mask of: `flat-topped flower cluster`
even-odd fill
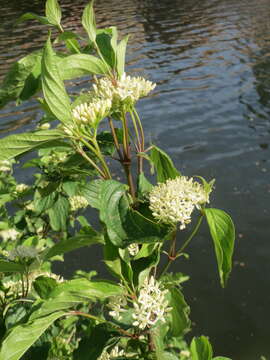
[[[175,224],[180,223],[180,229],[184,229],[191,220],[191,214],[195,208],[200,209],[201,205],[209,202],[209,194],[200,183],[191,178],[180,176],[173,179],[169,179],[164,183],[160,183],[156,186],[154,186],[149,195],[150,204],[150,208],[153,214],[153,216],[161,222],[169,224]]]
[[[106,77],[102,77],[96,80],[96,82],[93,86],[93,90],[89,92],[89,102],[83,103],[75,107],[72,111],[73,119],[76,125],[88,125],[91,127],[95,128],[102,119],[114,113],[121,112],[123,108],[126,110],[134,105],[141,98],[147,96],[155,87],[157,85],[141,77],[134,77],[128,76],[124,73],[119,79],[113,79]]]
[[[163,288],[163,287],[152,275],[150,278],[146,278],[140,290],[137,298],[132,300],[132,305],[133,309],[132,318],[134,319],[133,326],[137,327],[142,330],[149,328],[155,325],[159,320],[165,323],[165,318],[167,314],[171,309],[168,305],[168,301],[166,297],[168,290]],[[122,314],[128,310],[128,304],[127,297],[124,295],[112,298],[108,306],[112,310],[108,313],[117,320],[120,321],[122,318]]]

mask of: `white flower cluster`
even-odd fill
[[[70,206],[72,211],[77,211],[78,209],[85,208],[88,206],[88,202],[86,198],[82,196],[78,195],[77,195],[69,198]]]
[[[20,233],[16,230],[11,228],[12,229],[8,229],[2,230],[0,232],[0,236],[2,237],[3,241],[12,240],[16,240],[19,234]]]
[[[115,296],[110,298],[110,300],[108,304],[108,306],[111,310],[110,312],[109,310],[109,315],[113,317],[117,320],[121,320],[122,318],[121,313],[126,311],[125,307],[127,306],[127,300],[125,296],[124,295],[120,296]]]
[[[72,112],[73,117],[79,126],[81,124],[89,125],[92,127],[96,127],[97,124],[104,118],[109,114],[112,104],[111,99],[109,98],[99,98],[95,97],[92,101],[88,103],[84,103],[75,107]]]
[[[99,360],[109,360],[117,358],[121,356],[122,358],[125,354],[124,350],[120,350],[118,346],[115,346],[109,353],[105,350],[98,359]]]
[[[138,254],[139,250],[139,245],[136,243],[131,243],[128,247],[129,254],[132,256],[136,256]]]
[[[188,179],[187,177],[183,176],[174,179],[170,179],[163,183],[159,184],[152,189],[149,195],[150,204],[150,208],[153,214],[153,216],[162,222],[170,224],[175,224],[180,222],[180,229],[184,229],[191,220],[191,214],[195,208],[201,209],[200,208],[202,204],[209,202],[209,192],[206,192],[201,184],[193,180],[193,178]]]
[[[12,165],[11,161],[7,160],[2,160],[4,161],[0,161],[0,172],[10,172],[11,170]]]
[[[164,298],[168,290],[164,289],[160,286],[159,282],[155,280],[153,276],[151,276],[150,279],[146,279],[141,289],[138,297],[137,302],[134,302],[134,311],[133,315],[134,320],[133,325],[138,327],[143,330],[147,327],[150,327],[154,325],[160,320],[165,322],[165,316],[172,309],[168,305],[168,301]]]
[[[15,189],[16,192],[18,193],[22,193],[29,189],[29,186],[25,184],[21,183],[23,184],[18,184]]]
[[[94,91],[98,97],[104,98],[111,99],[113,108],[117,107],[120,104],[126,103],[127,104],[134,104],[142,97],[147,96],[155,87],[157,85],[141,77],[134,77],[128,76],[124,73],[119,80],[112,81],[111,79],[104,77],[99,79],[96,84],[93,85]]]

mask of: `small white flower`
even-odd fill
[[[133,325],[138,327],[143,330],[147,327],[153,326],[160,320],[165,322],[166,314],[172,309],[168,306],[168,302],[165,298],[168,290],[164,289],[160,286],[159,282],[155,280],[153,276],[149,279],[145,279],[144,283],[141,289],[138,297],[137,302],[134,302],[134,311],[133,315],[134,320]]]
[[[23,193],[25,191],[29,189],[29,186],[25,184],[21,183],[23,184],[18,184],[15,189],[15,191],[19,193]]]
[[[132,256],[136,256],[138,254],[139,250],[139,245],[137,243],[133,243],[129,245],[128,248],[129,254]]]
[[[125,296],[124,295],[120,296],[111,297],[109,302],[107,305],[111,310],[110,312],[109,310],[109,315],[113,317],[117,320],[121,320],[122,318],[121,313],[126,311],[127,300]]]
[[[16,240],[19,234],[19,232],[17,230],[13,229],[8,229],[4,230],[1,230],[0,233],[1,238],[2,236],[3,241],[12,240]]]
[[[70,206],[72,211],[75,211],[82,208],[86,208],[88,206],[88,202],[86,198],[82,196],[78,195],[77,195],[69,198]]]
[[[124,356],[125,354],[124,350],[120,350],[118,346],[116,345],[109,353],[105,350],[98,359],[99,360],[109,360]]]
[[[173,224],[180,222],[180,229],[184,229],[186,225],[191,221],[191,215],[194,209],[196,208],[200,209],[202,204],[209,202],[209,193],[206,192],[201,184],[193,180],[193,178],[188,179],[187,177],[183,176],[173,179],[168,179],[165,183],[161,183],[154,187],[149,194],[150,206],[149,205],[154,217],[164,223]]]

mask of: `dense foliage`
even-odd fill
[[[22,16],[19,21],[34,19],[53,28],[55,50],[49,36],[43,50],[33,52],[14,64],[5,78],[0,91],[1,107],[11,101],[23,102],[42,91],[43,96],[38,99],[44,114],[37,129],[29,133],[12,135],[0,140],[0,233],[1,241],[0,324],[2,341],[0,360],[35,359],[63,359],[93,360],[98,359],[221,360],[225,357],[215,357],[207,336],[196,337],[187,345],[185,335],[190,329],[189,309],[182,292],[181,283],[189,278],[181,273],[169,273],[170,265],[181,257],[187,257],[186,248],[197,233],[202,222],[206,221],[215,251],[221,286],[225,286],[231,271],[235,234],[233,222],[225,211],[208,207],[214,182],[199,177],[189,178],[178,172],[168,154],[153,144],[146,144],[142,123],[136,108],[136,102],[147,95],[155,88],[155,84],[140,77],[130,77],[125,72],[125,55],[128,36],[119,41],[116,27],[96,28],[92,2],[83,11],[82,24],[89,38],[84,38],[64,29],[61,24],[61,10],[56,0],[46,0],[46,17],[28,13]],[[114,281],[98,279],[93,263],[89,264],[89,272],[78,270],[69,281],[52,273],[52,262],[62,260],[65,253],[97,243],[103,250],[103,261]],[[89,75],[93,77],[88,90],[76,96],[68,95],[63,81]],[[18,183],[13,171],[14,164],[19,164],[25,169],[34,168],[33,183],[25,184]],[[122,167],[126,181],[121,181],[118,172],[115,176],[116,163]],[[100,226],[88,218],[97,212]],[[152,184],[147,177],[149,166],[156,184]],[[31,160],[24,161],[23,155],[32,151]]]

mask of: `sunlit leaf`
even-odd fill
[[[93,6],[94,1],[93,0],[89,2],[89,3],[85,8],[83,12],[82,20],[82,24],[88,35],[90,40],[93,42],[95,42],[96,36],[96,26],[95,17],[94,13]]]
[[[47,18],[48,17],[42,16],[40,16],[34,13],[29,12],[27,13],[26,13],[21,16],[16,20],[15,25],[25,21],[32,20],[36,20],[40,22],[42,24],[46,25],[50,25],[50,23]]]
[[[49,23],[56,26],[61,27],[60,22],[61,24],[61,9],[59,5],[57,0],[47,0],[45,10],[47,20],[48,18]]]
[[[65,230],[67,226],[67,220],[69,212],[70,205],[68,200],[66,197],[62,196],[59,195],[57,200],[54,203],[52,207],[48,210],[48,214],[50,219],[50,224],[53,230],[58,231]]]
[[[219,272],[220,279],[222,287],[225,286],[229,276],[232,269],[232,258],[234,249],[235,235],[235,230],[233,222],[229,215],[225,212],[221,210],[212,208],[205,208],[205,213],[210,231],[214,244],[217,261]]]
[[[168,179],[173,179],[180,175],[180,172],[175,168],[171,159],[165,152],[156,146],[152,146],[150,157],[151,161],[153,164],[155,168],[157,175],[157,181],[162,183],[163,182],[164,182]]]
[[[107,74],[107,69],[101,60],[96,57],[92,55],[82,54],[75,54],[62,58],[57,64],[60,75],[63,80],[73,79],[78,77],[95,74]]]
[[[56,130],[40,130],[42,131],[31,132],[23,134],[16,134],[8,136],[4,138],[0,139],[0,146],[1,150],[0,155],[0,161],[7,160],[11,159],[15,157],[38,147],[56,139],[59,139],[63,137],[63,132]]]
[[[0,92],[0,108],[4,107],[8,102],[16,100],[25,100],[29,98],[38,90],[39,86],[39,77],[41,69],[41,63],[42,51],[35,51],[30,54],[24,57],[13,64],[8,72],[5,77],[1,85]]]
[[[122,76],[125,70],[125,64],[126,48],[129,36],[127,34],[120,42],[117,46],[116,54],[117,62],[117,71],[119,76]]]
[[[90,229],[88,234],[84,234],[73,236],[75,237],[70,237],[64,240],[61,240],[47,251],[45,252],[44,256],[44,260],[47,260],[57,255],[61,255],[76,249],[83,247],[93,245],[91,244],[103,243],[103,236],[99,233],[92,229],[92,234],[90,233]]]
[[[16,327],[11,329],[11,330],[3,341],[0,351],[0,360],[19,360],[22,356],[35,342],[55,320],[65,315],[65,312],[59,311],[60,312],[55,312],[45,317],[35,319],[34,321],[29,321],[28,323],[16,326]]]
[[[44,49],[42,60],[42,73],[41,78],[44,97],[49,108],[53,115],[60,121],[65,123],[71,121],[71,111],[70,100],[64,86],[64,84],[60,76],[51,44],[50,38],[47,39],[46,45]]]
[[[193,338],[190,346],[191,358],[193,360],[212,360],[213,353],[211,344],[210,343],[207,337],[203,336],[199,336],[201,337],[195,337]]]

